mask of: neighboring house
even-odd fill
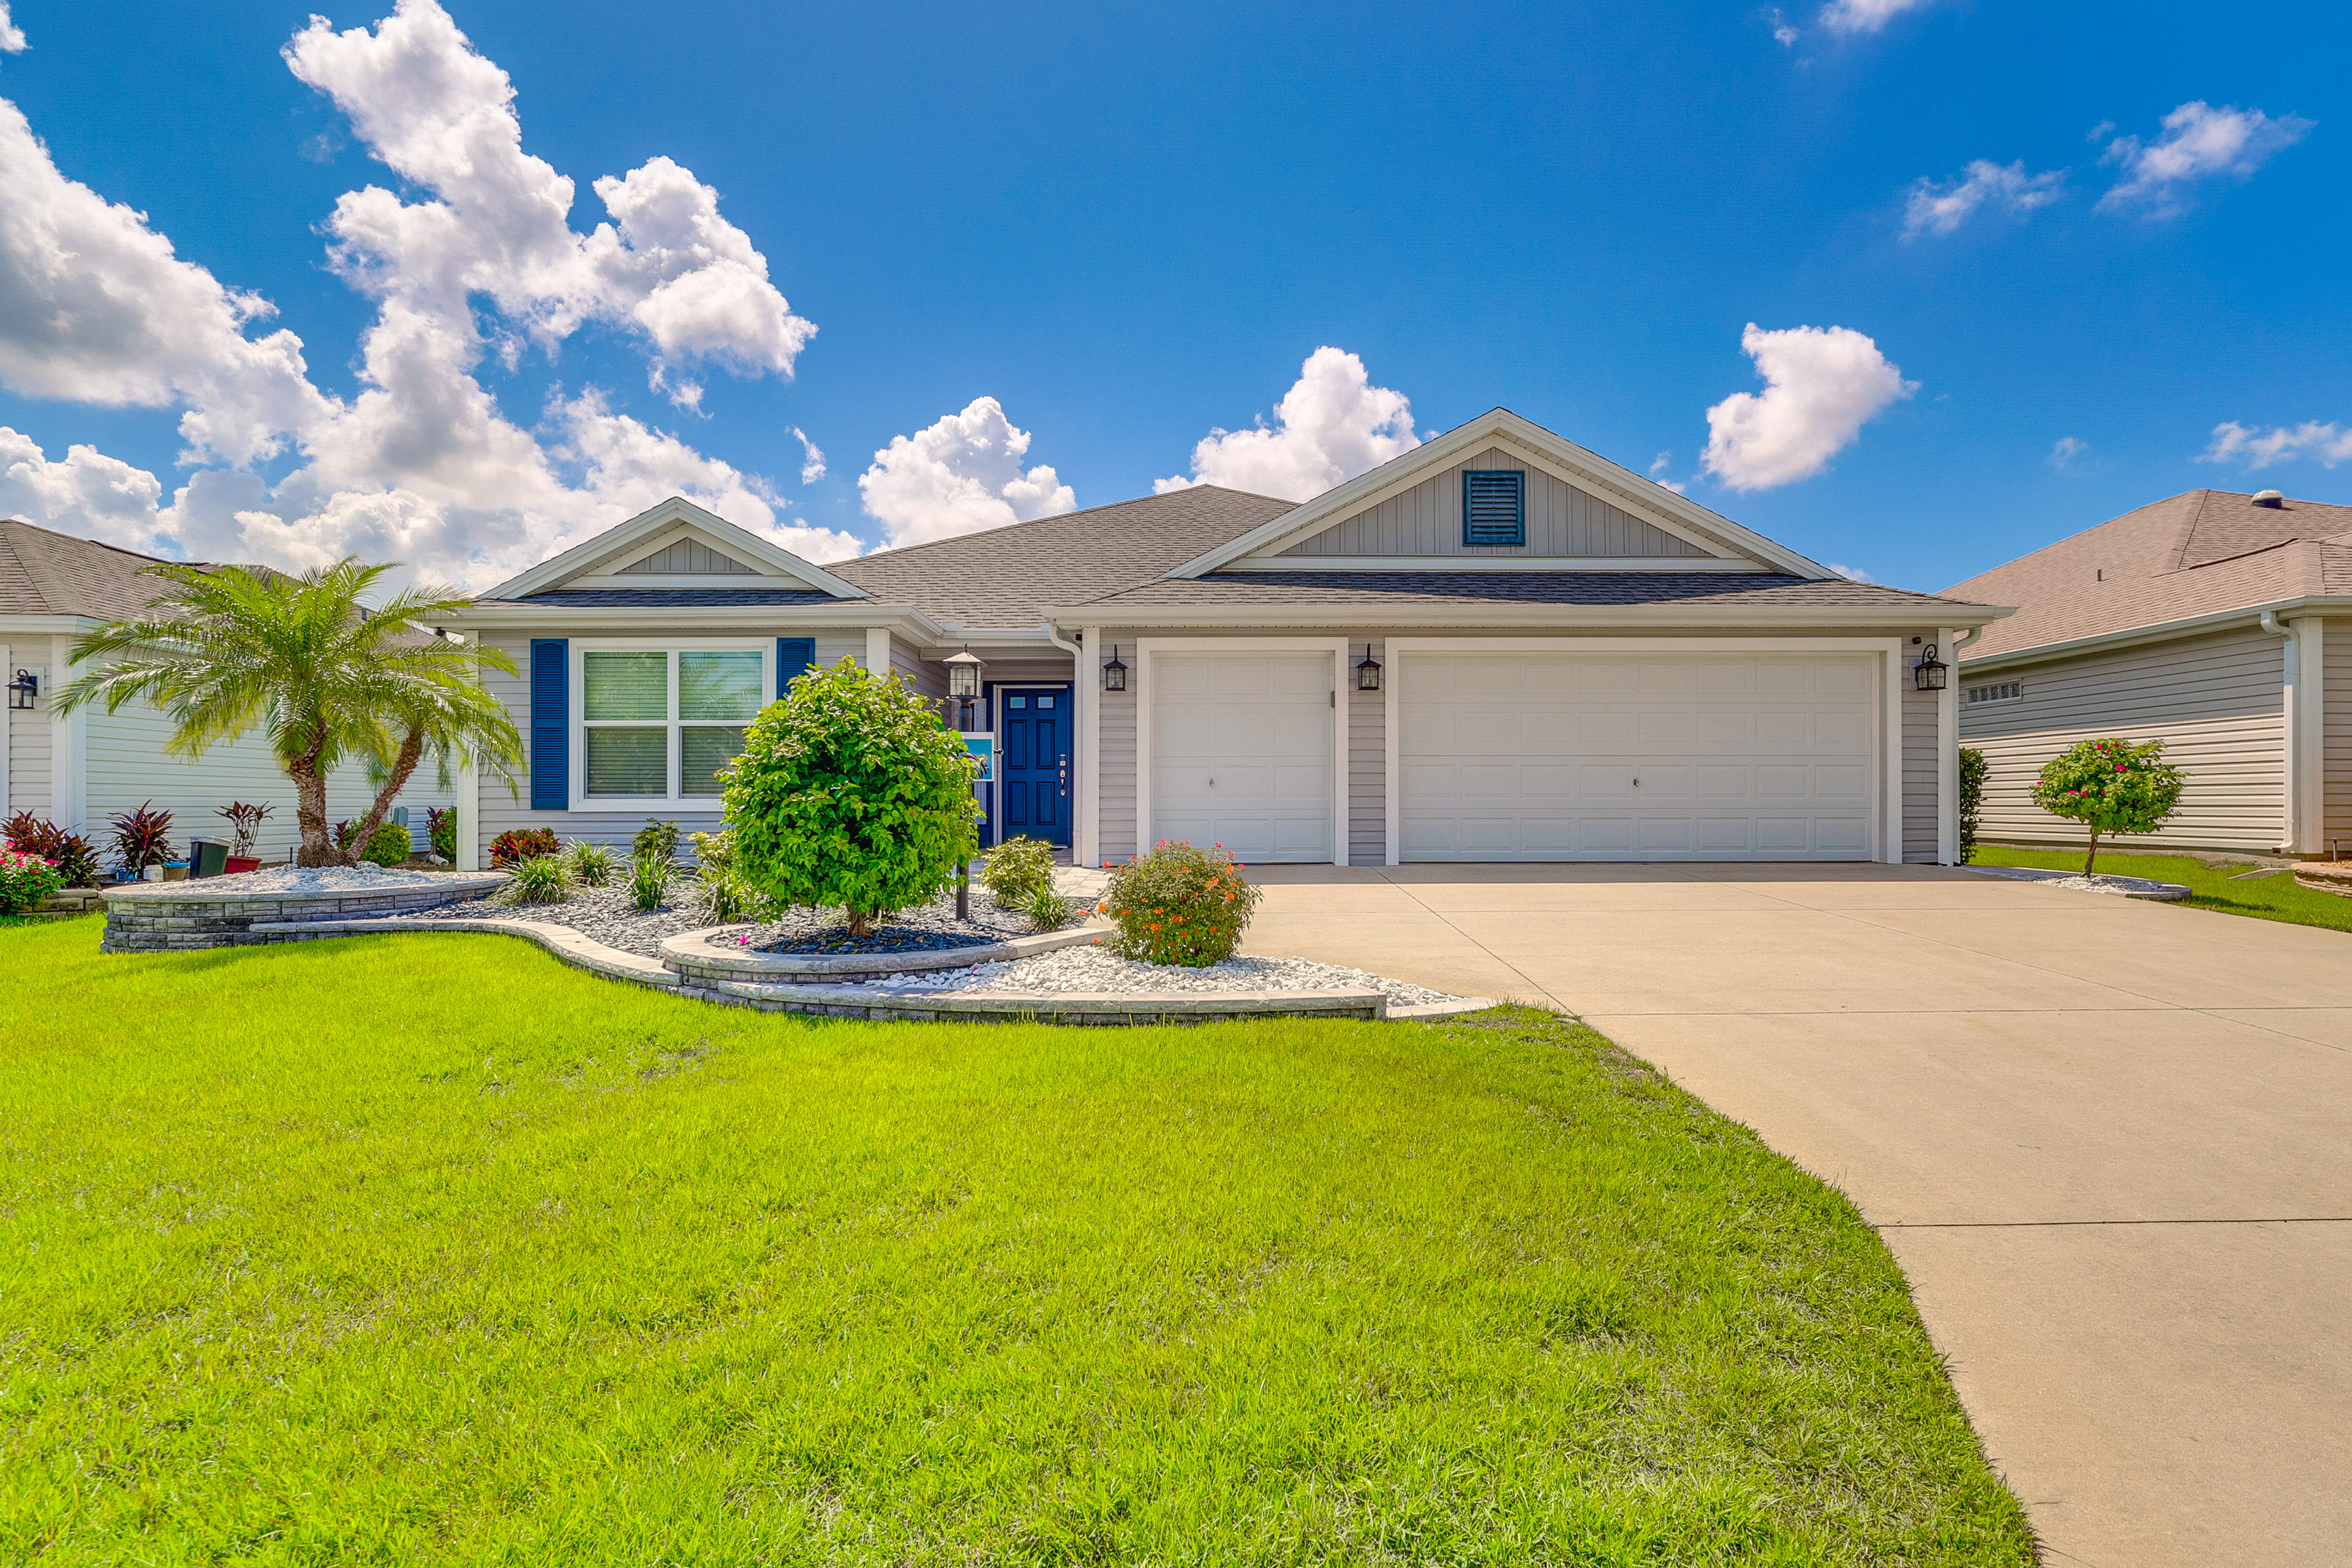
[[[256,847],[266,860],[289,857],[298,840],[294,789],[258,731],[193,762],[164,752],[171,728],[163,715],[142,702],[110,715],[101,704],[58,719],[50,709],[53,694],[69,675],[67,652],[76,637],[108,622],[143,615],[168,585],[142,574],[158,559],[14,521],[0,521],[0,668],[12,689],[0,737],[0,817],[28,810],[90,838],[104,862],[108,856],[109,817],[149,803],[173,814],[172,842],[184,852],[190,836],[229,839],[228,825],[215,813],[235,800],[272,806]],[[361,817],[374,796],[362,767],[346,767],[329,779],[329,820]],[[428,762],[401,797],[421,843],[426,807],[451,805],[455,787],[438,789]]]
[[[2076,741],[2107,735],[2167,742],[2167,757],[2188,773],[2177,814],[2156,833],[2126,843],[2224,850],[2321,854],[2334,838],[2352,842],[2352,508],[2287,500],[2279,494],[2195,490],[2143,507],[1948,589],[1950,595],[2020,606],[1960,649],[1961,737],[1985,752],[1989,770],[1979,832],[1990,840],[2080,842],[2082,829],[2035,808],[2028,793],[2041,766]]]
[[[805,667],[848,658],[945,697],[945,660],[966,649],[985,664],[971,725],[999,736],[989,836],[1026,832],[1069,845],[1085,863],[1122,859],[1164,837],[1227,845],[1244,860],[1372,865],[1416,860],[1953,860],[1958,729],[1950,694],[1916,690],[1913,668],[1927,650],[2006,611],[1851,581],[1517,416],[1499,409],[1303,504],[1204,486],[817,567],[678,500],[667,502],[490,591],[462,626],[510,654],[522,674],[492,679],[528,737],[531,772],[520,801],[497,784],[476,784],[462,851],[479,857],[489,835],[527,825],[618,844],[650,816],[716,828],[719,766],[757,708]]]

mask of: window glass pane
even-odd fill
[[[1055,704],[1055,699],[1054,695],[1048,694],[1041,694],[1037,697],[1036,704],[1039,709],[1053,709]]]
[[[583,653],[583,717],[589,720],[667,720],[667,655],[663,652],[590,651]]]
[[[679,719],[747,721],[755,716],[762,703],[762,656],[757,651],[738,652],[684,652],[679,655]]]
[[[681,795],[718,795],[724,787],[713,775],[730,762],[742,751],[746,731],[738,727],[693,727],[681,729]]]
[[[1009,706],[1013,709],[1019,710],[1026,707],[1027,700],[1025,696],[1014,695],[1009,698]]]
[[[667,795],[667,730],[664,728],[591,728],[584,731],[586,764],[585,793],[591,796]]]

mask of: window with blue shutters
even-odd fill
[[[1518,546],[1526,543],[1525,511],[1525,472],[1516,470],[1465,470],[1463,475],[1463,542],[1465,546]]]
[[[776,696],[780,698],[785,695],[792,681],[814,664],[814,639],[808,637],[779,637],[777,643]]]

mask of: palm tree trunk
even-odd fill
[[[345,855],[347,864],[356,865],[374,833],[390,813],[394,801],[408,781],[421,760],[425,742],[421,729],[412,725],[368,814],[362,819]]]
[[[350,863],[335,848],[329,836],[326,816],[326,784],[313,752],[287,760],[284,768],[297,787],[297,820],[300,841],[295,863],[302,867],[322,867]]]

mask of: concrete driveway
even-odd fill
[[[1851,1195],[1895,1252],[1990,1456],[2027,1506],[2053,1561],[2110,1567],[2352,1562],[2352,935],[1927,868],[1580,865],[1538,867],[1252,868],[1267,892],[1249,948],[1349,963],[1449,990],[1515,998],[1574,1013]]]

